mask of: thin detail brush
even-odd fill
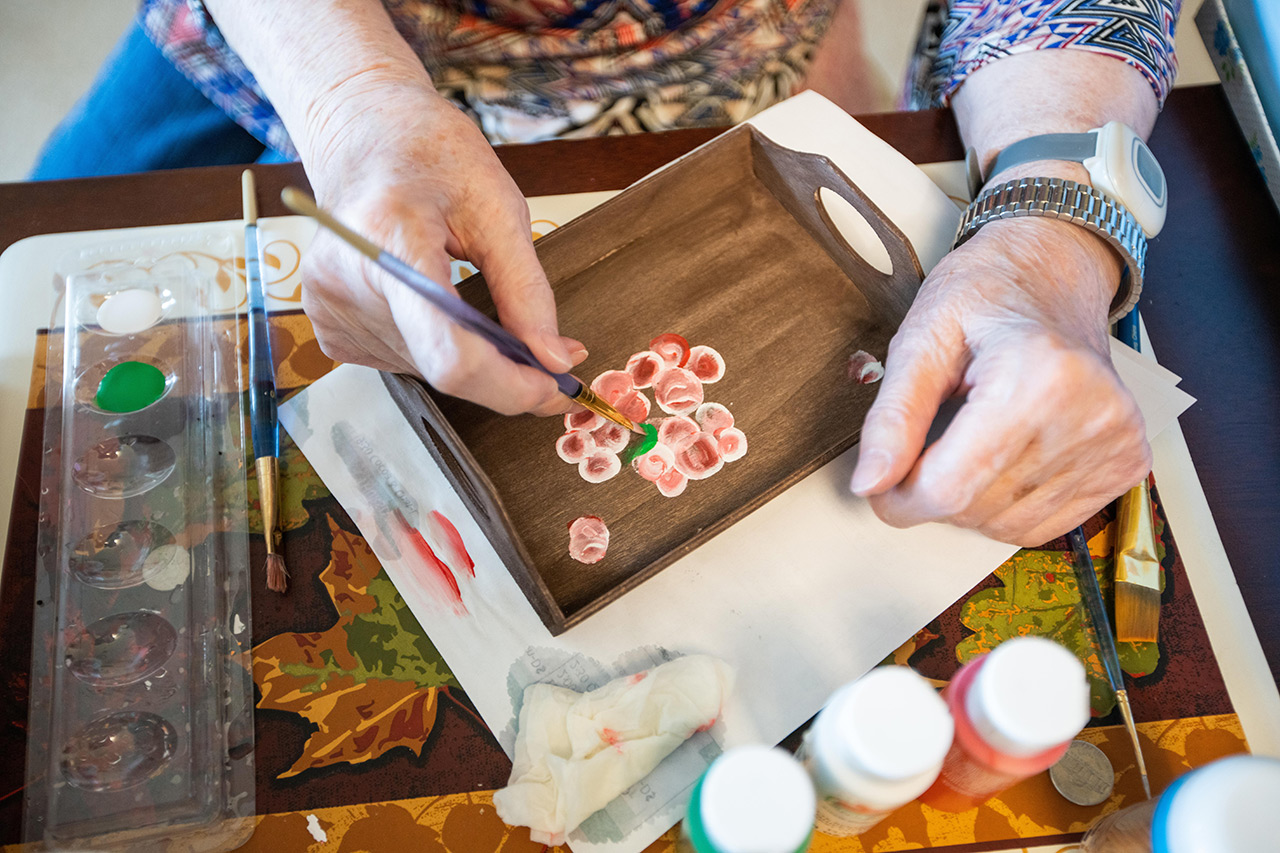
[[[456,323],[493,344],[502,355],[511,360],[539,370],[555,380],[560,391],[575,402],[634,433],[647,437],[649,432],[623,415],[580,380],[569,373],[556,373],[543,366],[524,342],[466,302],[455,297],[451,290],[436,282],[349,228],[318,206],[310,196],[295,187],[286,187],[280,195],[284,204],[296,213],[314,218],[322,225],[394,277],[408,286]]]
[[[249,318],[249,370],[251,431],[267,555],[266,568],[267,587],[282,594],[287,590],[289,576],[283,558],[278,552],[280,534],[278,528],[278,480],[279,435],[277,412],[277,396],[265,303],[265,290],[261,279],[257,219],[256,189],[252,172],[246,169],[241,176],[245,226],[245,263]]]
[[[1091,629],[1108,682],[1113,690],[1135,753],[1137,767],[1146,797],[1151,798],[1150,783],[1119,659],[1088,544],[1082,528],[1077,527],[1066,535],[1072,551],[1074,571],[1086,615],[1085,623]]]

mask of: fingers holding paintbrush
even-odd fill
[[[247,295],[249,312],[249,370],[251,431],[267,555],[266,565],[267,587],[273,591],[282,593],[287,590],[288,574],[282,557],[279,553],[278,484],[279,431],[277,412],[277,397],[266,307],[265,289],[262,281],[255,186],[252,172],[246,169],[242,175],[242,191],[245,225],[245,262]]]
[[[589,409],[635,433],[647,436],[646,429],[628,419],[571,373],[552,370],[532,351],[529,345],[457,295],[453,289],[431,278],[347,226],[330,213],[318,207],[313,199],[293,186],[282,191],[282,201],[294,212],[315,218],[321,225],[407,287],[422,307],[429,306],[444,315],[455,329],[469,333],[468,340],[477,343],[487,342],[500,358],[488,361],[487,373],[480,376],[474,367],[464,375],[470,379],[483,378],[489,391],[505,385],[509,396],[483,399],[465,392],[474,390],[474,382],[460,384],[455,380],[443,381],[438,377],[426,376],[433,386],[446,393],[471,399],[502,413],[511,414],[521,411],[538,411],[538,406],[512,405],[509,394],[518,384],[514,379],[504,382],[503,378],[531,368],[553,380],[559,405],[568,406],[564,398]],[[566,367],[576,363],[571,353],[563,360]]]

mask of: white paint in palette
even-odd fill
[[[132,288],[114,293],[107,297],[97,311],[97,320],[100,327],[106,332],[117,335],[137,334],[158,322],[164,310],[159,295],[152,289]]]
[[[170,544],[158,547],[146,558],[142,571],[147,585],[158,591],[170,591],[175,589],[187,580],[190,569],[190,554],[182,545]]]

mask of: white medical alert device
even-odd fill
[[[1150,149],[1134,130],[1117,120],[1084,133],[1065,133],[1034,136],[1012,144],[1000,152],[991,167],[990,174],[994,176],[1007,169],[1024,163],[1045,160],[1063,160],[1081,163],[1088,172],[1093,188],[1120,202],[1135,218],[1148,238],[1156,236],[1163,227],[1167,211],[1167,186],[1162,169]],[[974,157],[969,157],[970,196],[974,199],[981,188],[982,180]]]

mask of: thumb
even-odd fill
[[[516,228],[515,224],[493,229],[486,234],[486,246],[480,250],[472,249],[469,253],[483,273],[502,324],[526,343],[544,367],[556,372],[567,372],[575,364],[570,350],[558,332],[554,297],[532,244],[527,219]]]
[[[903,329],[891,345],[886,362],[886,371],[876,400],[867,415],[861,431],[858,461],[851,479],[850,490],[861,497],[883,493],[902,481],[910,471],[923,450],[928,432],[942,402],[958,387],[962,369],[957,349],[945,346],[927,331],[915,333]]]

